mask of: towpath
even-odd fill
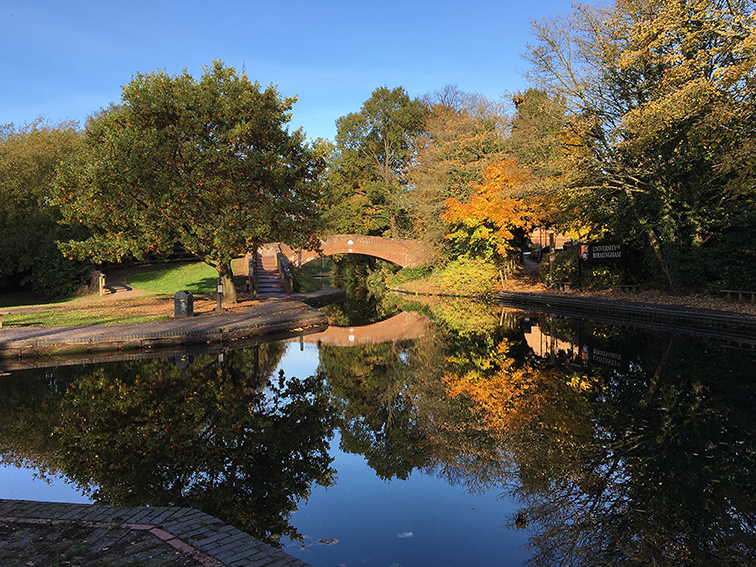
[[[0,331],[0,358],[14,357],[65,352],[84,352],[146,348],[174,347],[178,345],[205,344],[238,340],[256,336],[311,331],[327,328],[327,317],[315,308],[342,299],[345,292],[332,288],[306,294],[294,294],[287,297],[251,303],[249,307],[241,310],[160,321],[109,325],[93,325],[59,328],[37,327],[3,327]]]

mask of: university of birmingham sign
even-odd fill
[[[624,262],[626,255],[626,244],[604,243],[597,243],[593,244],[580,244],[580,254],[581,260],[590,263],[601,263]]]

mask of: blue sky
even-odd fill
[[[1,0],[0,5],[0,124],[26,124],[41,115],[52,121],[75,120],[83,124],[88,115],[120,99],[121,88],[136,73],[163,69],[174,75],[186,68],[196,79],[215,58],[240,70],[243,65],[249,77],[265,87],[274,83],[282,96],[298,96],[290,124],[303,128],[308,137],[335,137],[335,119],[358,110],[376,87],[404,87],[411,96],[422,96],[450,85],[494,99],[527,86],[520,73],[528,66],[521,56],[530,37],[530,21],[570,11],[571,0],[531,0],[395,1],[327,0],[209,1],[131,0],[125,3],[102,0]]]

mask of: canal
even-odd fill
[[[450,299],[393,298],[367,310],[348,305],[328,307],[330,320],[342,324],[323,333],[240,349],[88,364],[73,360],[57,366],[7,369],[0,377],[0,498],[103,503],[125,506],[195,506],[318,567],[445,565],[748,565],[756,562],[756,452],[756,352],[749,343],[647,330]]]

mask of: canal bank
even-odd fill
[[[14,358],[64,353],[135,350],[140,349],[164,349],[205,344],[221,344],[262,336],[280,336],[293,333],[312,332],[328,327],[327,316],[316,309],[321,306],[340,301],[344,298],[343,290],[331,288],[305,294],[299,294],[258,302],[241,311],[150,322],[108,325],[94,325],[59,328],[37,327],[3,327],[0,331],[0,358]]]
[[[756,316],[676,305],[664,305],[632,301],[624,301],[575,296],[564,294],[532,293],[503,291],[494,294],[493,298],[502,305],[524,310],[529,310],[562,316],[595,320],[610,323],[658,330],[696,334],[703,336],[728,340],[740,340],[756,344]]]

